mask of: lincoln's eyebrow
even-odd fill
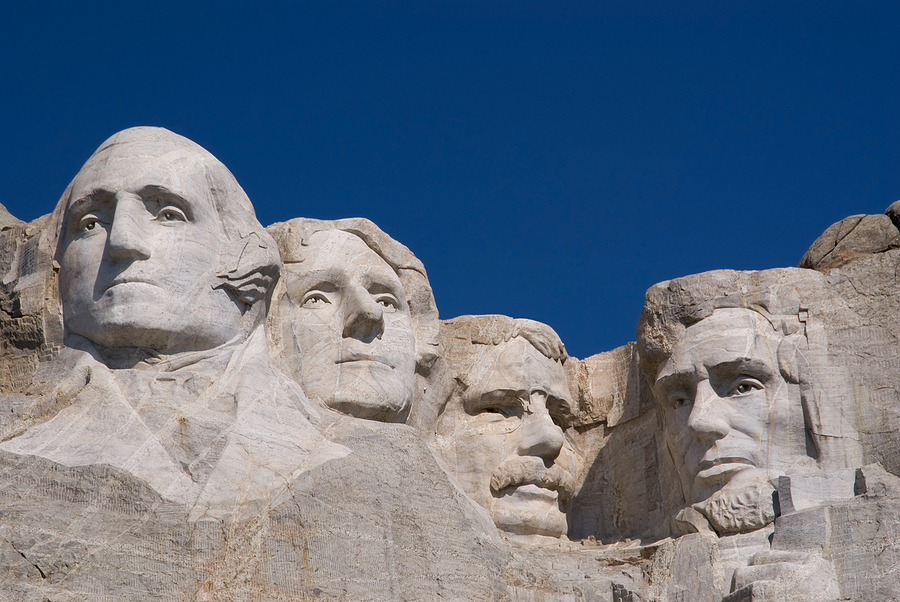
[[[718,363],[708,367],[709,371],[714,373],[718,377],[728,377],[743,374],[760,378],[768,378],[774,375],[775,371],[769,362],[759,358],[745,357],[740,357]]]
[[[690,386],[695,371],[685,372],[684,370],[679,372],[668,372],[658,377],[654,384],[654,388],[659,388],[667,390],[683,387]]]

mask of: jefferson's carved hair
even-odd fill
[[[373,251],[388,263],[400,279],[409,306],[416,344],[416,365],[418,374],[427,375],[440,354],[440,336],[438,311],[424,266],[407,247],[390,237],[371,221],[364,218],[352,218],[336,220],[320,220],[305,218],[296,218],[288,221],[272,224],[267,230],[279,247],[283,264],[301,263],[309,259],[308,245],[310,237],[317,232],[337,230],[357,236]],[[269,335],[275,349],[280,349],[284,343],[277,322],[287,318],[279,314],[279,304],[275,302],[269,320]],[[279,298],[286,293],[281,283],[275,296]]]

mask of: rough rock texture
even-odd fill
[[[854,216],[832,226],[811,246],[800,266],[755,272],[715,271],[662,282],[648,291],[636,342],[583,359],[571,358],[550,326],[501,316],[466,316],[441,322],[424,267],[407,248],[364,219],[325,221],[301,218],[262,229],[245,194],[224,165],[194,143],[159,128],[132,128],[109,139],[85,165],[52,213],[29,224],[0,215],[0,601],[445,600],[659,602],[898,600],[900,591],[900,204],[880,216]]]

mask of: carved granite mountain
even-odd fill
[[[56,210],[30,224],[0,217],[0,601],[195,600],[576,600],[684,602],[900,600],[900,253],[896,203],[882,216],[852,216],[826,230],[797,267],[751,272],[722,270],[678,278],[650,287],[635,342],[583,359],[570,357],[550,325],[502,316],[464,316],[442,321],[424,267],[411,251],[364,218],[324,221],[301,217],[263,229],[251,203],[228,169],[197,144],[160,128],[131,128],[105,141],[64,192]]]

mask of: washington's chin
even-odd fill
[[[491,511],[492,518],[498,528],[514,536],[539,536],[557,538],[563,538],[568,530],[566,515],[560,507],[559,493],[555,490],[546,489],[533,484],[505,488],[493,501]]]

